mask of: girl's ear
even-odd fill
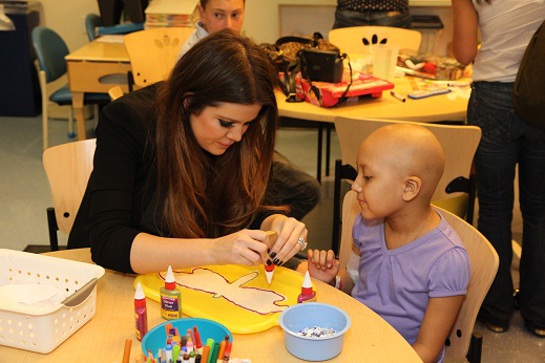
[[[421,190],[422,183],[421,179],[417,176],[410,176],[405,180],[405,185],[402,196],[404,201],[408,202],[411,201],[416,198],[419,194]]]

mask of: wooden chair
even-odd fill
[[[499,258],[494,248],[484,236],[472,226],[457,216],[441,208],[437,208],[445,220],[457,233],[461,239],[468,253],[470,264],[470,278],[467,293],[457,318],[446,342],[447,347],[445,354],[447,362],[464,362],[466,358],[471,363],[480,362],[482,340],[477,333],[473,333],[477,315],[483,300],[489,289],[497,272],[499,264]],[[355,192],[349,191],[344,198],[342,216],[342,233],[339,257],[341,267],[344,268],[348,263],[352,249],[352,227],[360,211]]]
[[[332,29],[329,33],[328,40],[341,49],[341,51],[350,54],[366,54],[370,52],[370,46],[377,44],[385,44],[396,45],[403,49],[418,51],[420,47],[422,36],[419,31],[395,27],[379,26],[357,26],[351,27]]]
[[[113,101],[123,96],[124,94],[122,88],[119,86],[114,86],[108,90],[108,94],[109,94],[111,100]]]
[[[461,125],[444,125],[429,123],[422,123],[410,122],[427,128],[435,134],[444,149],[445,157],[445,170],[433,197],[433,204],[449,211],[472,222],[474,205],[474,180],[471,176],[471,169],[473,158],[479,143],[481,135],[480,127]],[[354,180],[356,175],[355,169],[358,148],[362,140],[372,132],[380,127],[394,123],[407,123],[406,121],[361,119],[352,119],[339,117],[335,121],[335,126],[341,149],[342,162],[336,161],[333,221],[333,234],[332,247],[334,251],[338,251],[339,225],[341,221],[340,214],[341,192],[341,179]]]
[[[177,61],[182,47],[187,38],[191,35],[194,29],[185,27],[167,27],[163,28],[156,28],[143,30],[128,34],[124,36],[124,42],[130,61],[132,70],[129,74],[129,89],[137,88],[141,88],[160,81],[166,79]]]
[[[51,251],[59,250],[57,232],[59,230],[67,235],[70,232],[87,186],[89,177],[93,168],[93,158],[96,145],[96,139],[86,139],[88,140],[77,141],[60,145],[46,149],[43,154],[43,163],[53,197],[53,203],[54,207],[47,208],[47,216]]]

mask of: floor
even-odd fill
[[[0,117],[0,207],[0,248],[23,250],[29,245],[48,245],[45,209],[53,204],[41,160],[42,149],[41,120],[39,116],[34,118],[20,117]],[[484,334],[482,359],[482,363],[509,362],[521,362],[530,363],[545,362],[545,340],[534,337],[524,329],[522,320],[518,311],[511,321],[511,328],[507,333],[497,334],[490,332],[478,322],[475,330]],[[308,129],[281,129],[279,133],[277,149],[310,174],[316,175],[316,152],[317,144],[316,131]],[[308,215],[304,220],[309,230],[309,241],[315,248],[329,248],[331,240],[331,213],[333,192],[332,177],[323,176],[322,200],[317,208]],[[50,123],[50,144],[54,145],[68,142],[66,121],[58,120]],[[520,213],[517,208],[513,224],[514,238],[520,241],[521,230]],[[331,161],[341,157],[338,142],[333,131]],[[66,236],[61,235],[59,239],[60,244],[66,244]],[[517,271],[513,270],[514,281],[518,281]],[[92,129],[92,122],[88,122],[88,127]]]

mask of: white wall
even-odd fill
[[[97,0],[37,0],[42,5],[41,20],[41,24],[51,28],[60,34],[67,44],[70,51],[73,51],[87,43],[88,40],[85,29],[85,16],[89,13],[99,13]]]

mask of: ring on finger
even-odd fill
[[[300,237],[301,238],[298,238],[297,242],[301,247],[301,251],[305,249],[307,247],[308,243],[304,238]]]

